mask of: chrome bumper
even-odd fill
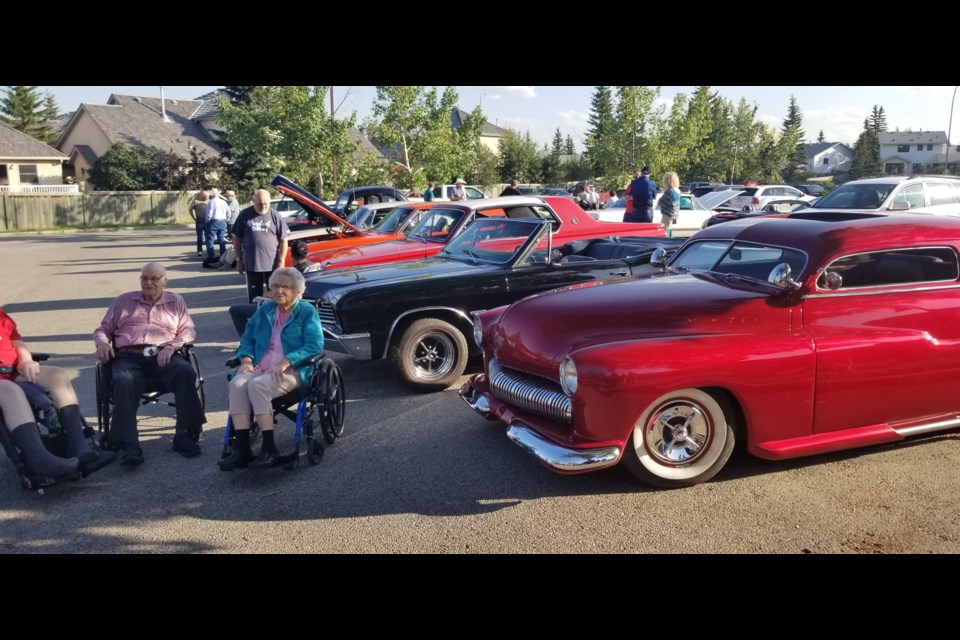
[[[507,437],[520,447],[536,458],[543,464],[561,472],[579,472],[596,470],[615,465],[619,460],[621,453],[620,448],[615,446],[602,447],[591,449],[575,449],[561,446],[547,440],[528,427],[516,423],[508,427]]]
[[[621,454],[620,447],[610,446],[587,449],[575,449],[556,444],[543,437],[530,428],[518,422],[508,425],[507,437],[516,444],[543,464],[559,472],[570,473],[585,472],[613,466],[619,461]],[[483,417],[494,420],[498,418],[492,415],[491,405],[485,394],[476,388],[471,379],[464,383],[459,392],[460,396],[469,407]]]
[[[325,349],[332,351],[346,354],[356,359],[361,360],[372,360],[372,349],[370,335],[369,333],[342,335],[337,334],[324,327],[323,331],[325,339]]]

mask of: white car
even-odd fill
[[[786,185],[763,185],[753,186],[731,185],[728,189],[743,190],[742,194],[730,201],[729,206],[743,210],[762,210],[770,201],[791,200],[800,200],[811,203],[817,197],[811,196],[796,188]]]
[[[705,221],[715,213],[697,198],[690,193],[681,194],[679,215],[675,224],[670,226],[672,235],[688,235],[700,230]],[[602,222],[622,222],[626,209],[626,202],[625,197],[621,197],[610,207],[588,212],[593,217]],[[660,213],[657,207],[660,195],[659,193],[654,204],[654,217],[653,222],[660,222]]]
[[[813,209],[825,209],[855,212],[881,212],[904,211],[955,216],[960,215],[960,178],[944,175],[916,175],[912,176],[891,176],[850,181],[838,187],[811,205]]]

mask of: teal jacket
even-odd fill
[[[290,317],[281,330],[280,338],[285,356],[294,366],[310,357],[323,351],[324,341],[321,324],[316,308],[303,300],[298,300],[291,310]],[[248,321],[237,352],[238,357],[251,357],[255,365],[263,358],[268,348],[276,317],[277,304],[271,301],[263,304]],[[296,368],[303,386],[308,385],[316,365],[307,364]]]

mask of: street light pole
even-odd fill
[[[949,173],[949,162],[950,148],[951,144],[950,139],[952,131],[952,119],[954,107],[954,102],[956,95],[958,86],[955,86],[951,103],[950,115],[948,127],[948,137],[945,158],[944,174]]]
[[[332,156],[332,181],[334,198],[339,193],[338,188],[338,176],[337,157],[335,153]],[[331,122],[334,118],[334,86],[330,85],[330,108]]]

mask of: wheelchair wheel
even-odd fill
[[[189,352],[188,359],[196,375],[196,388],[200,402],[202,408],[205,410],[205,402],[204,381],[200,369],[198,360],[192,348]]]
[[[345,392],[342,371],[338,365],[331,359],[324,359],[320,366],[320,425],[323,436],[327,443],[332,444],[343,432],[345,409]]]
[[[110,424],[110,403],[111,397],[110,382],[107,378],[109,373],[105,365],[98,362],[95,373],[97,414],[98,431],[105,436],[109,434]]]

